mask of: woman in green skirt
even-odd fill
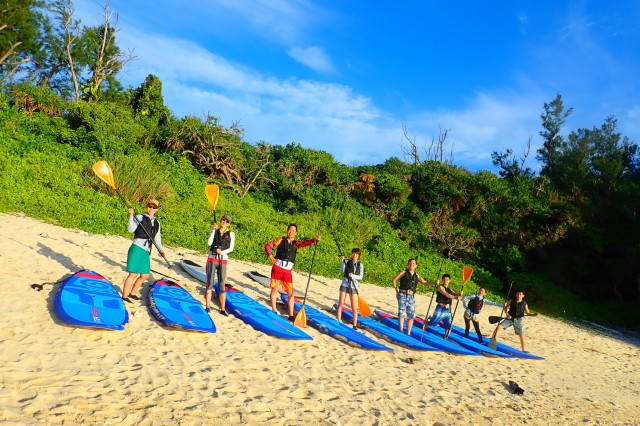
[[[122,296],[123,300],[129,303],[133,303],[131,299],[140,300],[140,296],[137,294],[140,288],[150,275],[150,254],[152,246],[152,239],[158,249],[161,256],[164,257],[163,247],[161,241],[161,232],[159,220],[155,216],[159,208],[159,202],[153,198],[146,205],[147,213],[135,216],[134,210],[130,208],[128,210],[129,214],[128,231],[134,234],[134,240],[128,251],[126,268],[128,275],[124,284]]]

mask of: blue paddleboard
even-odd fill
[[[202,305],[185,289],[178,284],[168,279],[161,279],[156,281],[151,287],[149,293],[149,308],[154,316],[162,323],[167,326],[180,329],[203,332],[216,333],[216,328],[213,321]]]
[[[399,330],[389,327],[368,317],[358,316],[358,326],[366,330],[376,336],[392,343],[412,350],[431,351],[440,351],[442,350],[419,341],[410,336],[400,332]],[[342,316],[350,322],[353,318],[353,314],[352,310],[346,307],[343,307]],[[337,304],[335,304],[333,309],[337,309]]]
[[[349,345],[363,349],[385,351],[393,352],[393,349],[386,346],[368,337],[346,325],[310,306],[305,304],[305,312],[308,324],[319,331],[328,335]],[[293,304],[295,313],[299,312],[303,305],[297,301]],[[281,295],[283,302],[287,305],[287,295]]]
[[[478,352],[484,355],[505,358],[511,358],[511,355],[492,349],[483,343],[479,343],[476,339],[469,339],[452,332],[448,335],[448,340],[456,343],[472,351]],[[444,338],[446,331],[446,329],[438,325],[428,327],[425,331],[425,335],[427,333]],[[422,321],[416,321],[415,325],[419,326],[420,331],[424,322]]]
[[[301,340],[313,340],[310,336],[276,313],[266,306],[259,303],[245,294],[238,291],[227,286],[226,299],[226,307],[229,312],[257,330],[274,337],[286,339]],[[189,274],[200,281],[206,283],[206,271],[204,267],[187,260],[182,260],[180,264],[183,269]],[[217,282],[215,286],[215,288],[217,294]]]
[[[76,326],[119,330],[123,330],[129,318],[120,295],[111,283],[98,273],[88,270],[81,270],[65,280],[62,284],[54,300],[54,308],[57,314],[63,321]]]
[[[482,356],[477,352],[471,351],[457,344],[426,332],[422,336],[422,331],[421,327],[417,327],[414,325],[411,332],[411,337],[447,352],[454,354],[477,356]],[[398,322],[397,317],[385,312],[379,310],[375,310],[376,318],[388,327],[398,329]],[[405,323],[405,331],[406,329],[406,321]]]
[[[514,357],[536,360],[544,360],[544,358],[530,353],[521,351],[509,346],[499,342],[498,341],[496,349],[501,352],[508,354]],[[456,333],[455,334],[464,338],[465,330],[457,326],[453,325],[451,333]],[[470,339],[476,340],[477,336],[474,331],[470,331]],[[490,338],[483,337],[483,344],[487,346],[490,342]]]

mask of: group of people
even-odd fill
[[[438,325],[446,328],[445,339],[450,334],[452,323],[451,306],[453,301],[463,300],[465,328],[465,337],[469,337],[470,327],[472,322],[479,342],[483,343],[483,336],[480,329],[479,316],[484,304],[485,289],[481,287],[474,296],[463,298],[462,290],[457,292],[448,287],[452,278],[446,273],[434,282],[428,282],[416,272],[418,262],[413,258],[408,261],[407,268],[399,272],[392,280],[398,306],[398,329],[410,335],[416,315],[415,296],[418,284],[435,287],[436,308],[422,329]],[[155,217],[160,207],[158,200],[152,199],[146,205],[146,214],[137,215],[129,208],[128,231],[135,234],[127,256],[127,276],[124,283],[122,297],[125,302],[133,303],[131,299],[140,300],[138,292],[150,274],[150,256],[153,245],[164,259],[160,221]],[[285,235],[268,242],[264,246],[267,255],[272,264],[270,286],[270,298],[271,308],[275,313],[279,289],[283,289],[287,295],[287,310],[289,320],[294,321],[294,306],[292,270],[296,260],[297,250],[320,242],[320,235],[304,241],[296,239],[298,229],[296,224],[290,223]],[[217,292],[221,315],[228,316],[225,306],[226,278],[229,255],[235,248],[235,233],[229,229],[233,219],[228,215],[223,215],[219,225],[214,223],[207,241],[209,249],[206,268],[207,282],[205,296],[205,310],[210,313],[213,291]],[[358,329],[358,286],[364,275],[364,264],[360,261],[361,249],[354,248],[349,259],[340,254],[342,280],[340,286],[336,316],[340,322],[348,294],[353,314],[352,327]],[[494,330],[491,338],[495,339],[500,329],[506,329],[512,326],[520,339],[522,350],[526,351],[523,316],[531,315],[522,290],[518,290],[513,298],[504,303],[503,312],[505,316]]]

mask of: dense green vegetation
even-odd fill
[[[28,215],[92,232],[125,235],[126,207],[91,171],[91,165],[102,158],[111,164],[119,190],[139,209],[148,197],[160,198],[165,244],[203,251],[213,216],[204,194],[205,184],[215,182],[222,188],[218,212],[232,214],[238,239],[234,258],[266,263],[263,244],[285,232],[288,222],[298,223],[301,238],[311,238],[319,231],[323,237],[314,266],[314,275],[338,276],[337,242],[345,252],[355,246],[362,247],[367,281],[386,286],[411,256],[419,259],[419,272],[429,280],[435,279],[441,267],[459,282],[462,264],[472,265],[475,272],[466,292],[485,286],[492,300],[502,300],[509,281],[526,290],[531,308],[550,315],[572,316],[639,329],[640,319],[640,227],[636,215],[640,202],[640,188],[637,146],[616,131],[616,118],[608,116],[600,127],[572,131],[565,139],[560,132],[571,109],[565,109],[560,95],[543,107],[540,135],[545,143],[536,155],[543,166],[540,177],[511,157],[511,150],[493,155],[500,176],[484,171],[476,173],[436,160],[406,162],[394,157],[379,165],[345,166],[325,152],[306,149],[295,143],[280,147],[264,142],[254,145],[242,141],[243,129],[235,125],[225,129],[214,117],[174,117],[163,103],[161,81],[152,74],[136,88],[122,89],[115,76],[126,60],[114,44],[104,52],[95,41],[102,34],[115,44],[113,27],[82,28],[77,22],[78,45],[60,48],[65,30],[55,16],[68,16],[70,1],[44,2],[17,2],[13,8],[22,14],[0,13],[0,20],[22,35],[23,44],[5,29],[0,31],[0,153],[0,211],[22,211]],[[298,270],[309,270],[312,250],[300,251]],[[105,57],[123,62],[104,70]],[[43,45],[49,46],[46,58],[38,59]],[[54,14],[42,14],[43,7],[53,8]],[[47,23],[47,31],[34,29]]]

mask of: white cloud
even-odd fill
[[[324,74],[328,74],[333,72],[333,66],[331,61],[322,48],[315,46],[305,48],[295,47],[288,50],[288,54],[294,59],[317,72]]]
[[[491,152],[503,152],[510,148],[519,156],[525,149],[530,136],[533,136],[531,151],[526,164],[530,167],[535,167],[535,152],[537,148],[539,125],[539,117],[544,100],[538,94],[529,92],[515,95],[511,93],[499,93],[495,94],[479,93],[469,101],[463,110],[438,110],[419,113],[407,119],[408,132],[415,134],[419,146],[429,148],[433,139],[438,140],[439,129],[449,131],[444,152],[445,158],[449,158],[453,146],[453,164],[464,164],[471,170],[486,168],[491,162]]]

